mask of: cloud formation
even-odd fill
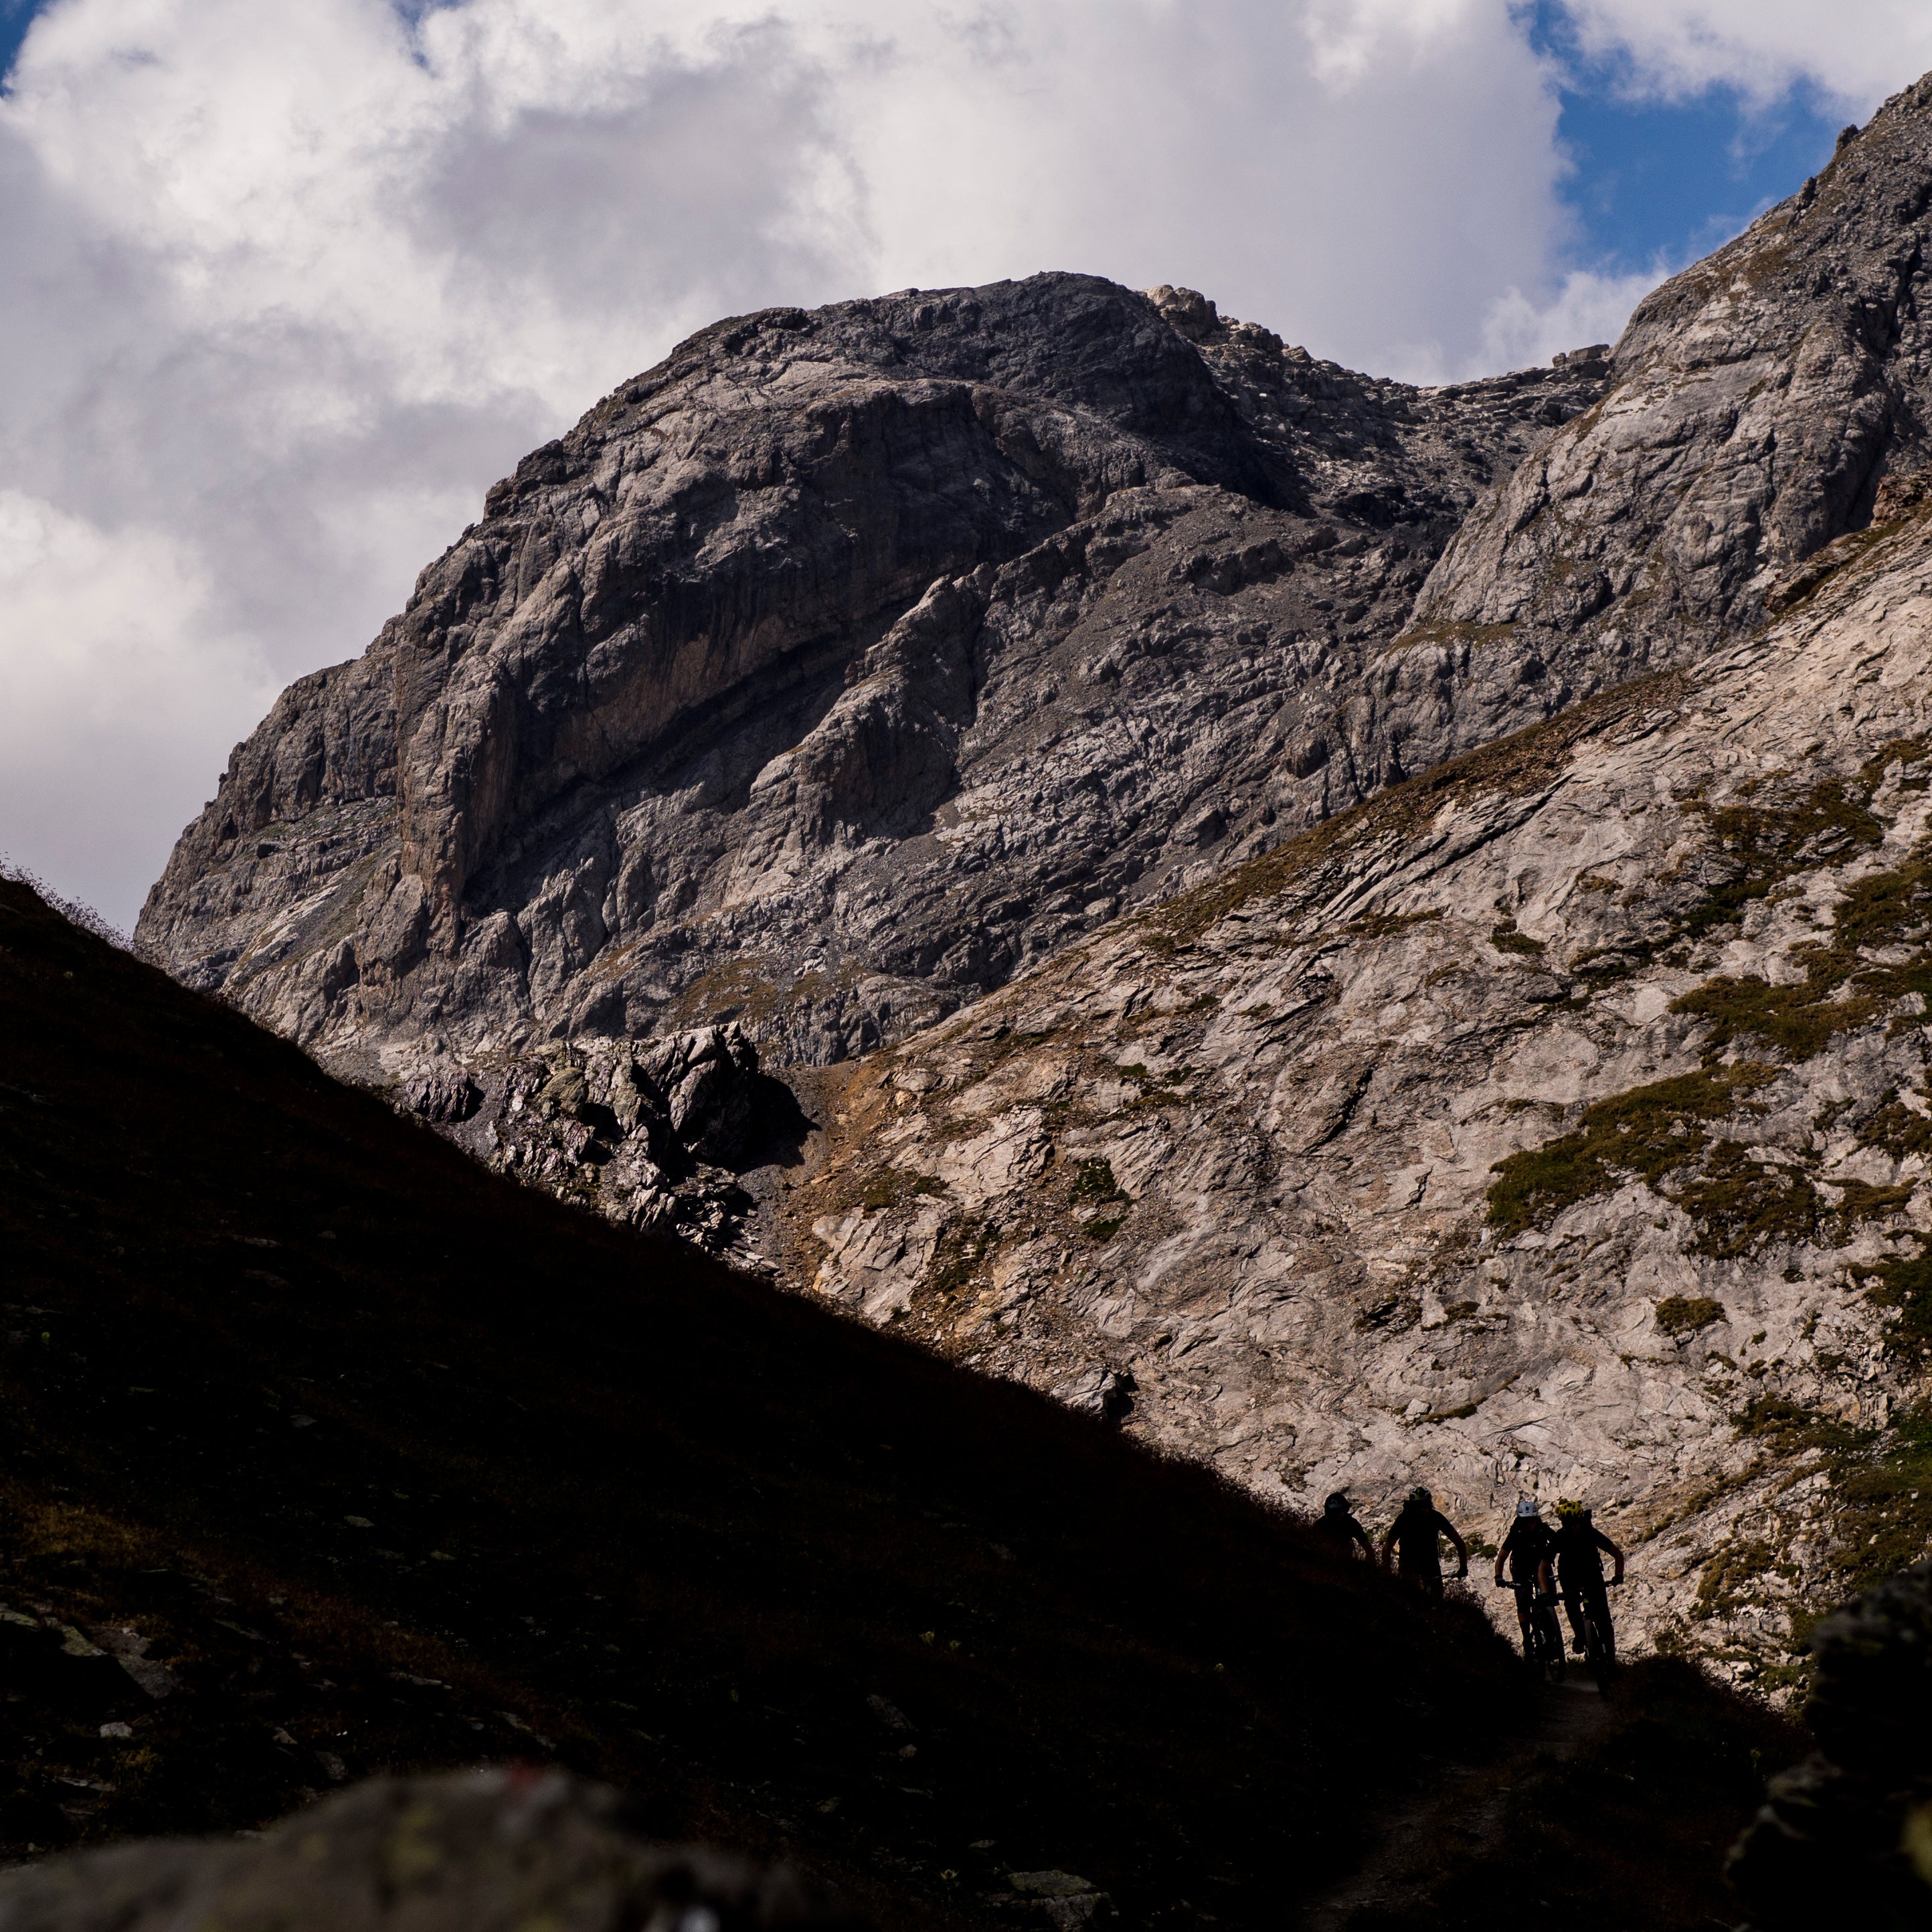
[[[1517,364],[1615,332],[1642,282],[1570,273],[1552,77],[1507,0],[312,0],[292,10],[243,0],[59,0],[34,26],[0,112],[0,304],[10,320],[0,412],[0,847],[124,922],[238,737],[286,679],[359,651],[428,559],[476,514],[487,483],[693,328],[746,308],[1068,268],[1193,285],[1323,355],[1424,379]],[[1571,11],[1593,52],[1620,55],[1631,87],[1694,88],[1716,77],[1769,94],[1800,74],[1858,105],[1910,76],[1918,28],[1905,7],[1854,56],[1791,7],[1576,0]]]
[[[1627,84],[1634,92],[1684,98],[1714,84],[1730,86],[1766,105],[1796,84],[1809,83],[1861,118],[1879,102],[1932,67],[1932,15],[1919,0],[1842,0],[1832,6],[1815,0],[1564,0],[1564,8],[1586,52],[1628,64]]]

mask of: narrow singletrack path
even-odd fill
[[[1440,1876],[1445,1863],[1473,1863],[1501,1852],[1500,1835],[1516,1781],[1540,1757],[1566,1760],[1605,1732],[1610,1721],[1610,1706],[1579,1667],[1560,1685],[1544,1687],[1537,1722],[1501,1755],[1475,1764],[1445,1757],[1426,1762],[1419,1786],[1370,1816],[1371,1842],[1364,1859],[1352,1873],[1304,1906],[1296,1924],[1299,1932],[1346,1932],[1358,1912],[1376,1908],[1390,1910],[1406,1903],[1420,1886]]]

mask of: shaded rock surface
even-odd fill
[[[1818,1677],[1804,1714],[1822,1748],[1771,1784],[1766,1804],[1732,1852],[1727,1876],[1759,1932],[1786,1932],[1826,1923],[1850,1923],[1898,1932],[1932,1921],[1932,1562],[1921,1562],[1820,1624],[1811,1638]]]
[[[438,1778],[376,1779],[286,1819],[260,1837],[238,1841],[140,1840],[0,1874],[0,1932],[175,1932],[182,1927],[220,1926],[223,1932],[370,1932],[405,1926],[414,1932],[518,1932],[539,1924],[555,1932],[860,1932],[865,1919],[812,1893],[795,1874],[706,1850],[652,1844],[630,1823],[617,1793],[557,1772],[487,1770]]]
[[[490,1163],[644,1231],[676,1234],[746,1267],[764,1265],[749,1238],[757,1200],[740,1177],[748,1170],[796,1158],[809,1125],[789,1087],[760,1071],[757,1048],[735,1022],[640,1043],[604,1036],[545,1043],[531,1054],[481,1056],[466,1065],[446,1052],[423,1063],[399,1086],[399,1103]]]
[[[150,956],[344,1063],[394,1072],[430,1030],[466,1054],[586,1034],[643,1035],[735,1017],[776,1062],[831,1063],[938,1016],[1134,902],[1331,811],[1456,743],[1456,704],[1432,659],[1418,686],[1382,692],[1370,668],[1478,492],[1600,391],[1600,362],[1425,392],[1321,364],[1184,290],[1139,296],[1090,278],[1046,274],[1024,283],[759,314],[706,330],[524,463],[362,658],[295,685],[234,760],[143,911],[139,938]],[[1543,713],[1546,694],[1511,674],[1474,730]]]

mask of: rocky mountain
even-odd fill
[[[844,1069],[813,1171],[782,1209],[787,1270],[837,1304],[1093,1408],[1131,1404],[1135,1426],[1263,1490],[1300,1502],[1339,1486],[1384,1497],[1420,1477],[1476,1525],[1500,1522],[1519,1490],[1592,1496],[1636,1557],[1619,1612],[1632,1631],[1778,1679],[1808,1614],[1873,1566],[1920,1554],[1932,1532],[1932,1475],[1889,1432],[1922,1390],[1932,1312],[1926,1005],[1932,972],[1932,508],[1840,542],[1836,569],[1789,616],[1687,672],[1653,674],[1433,772],[1078,946],[916,1039]]]
[[[741,318],[699,334],[518,468],[362,658],[293,686],[231,765],[143,910],[142,947],[527,1178],[734,1256],[1299,1502],[1342,1481],[1378,1496],[1420,1474],[1485,1522],[1518,1488],[1587,1490],[1637,1552],[1628,1621],[1775,1688],[1808,1618],[1876,1562],[1923,1550],[1911,1420],[1923,1391],[1921,1235],[1932,1234],[1921,1040],[1928,447],[1932,77],[1895,98],[1796,195],[1645,302],[1617,345],[1490,381],[1423,391],[1323,364],[1192,293],[1064,276]]]
[[[464,1058],[577,1034],[630,1037],[730,1018],[781,1062],[832,1063],[944,1014],[1133,904],[1455,748],[1456,714],[1426,686],[1412,725],[1362,703],[1369,666],[1399,632],[1427,570],[1485,484],[1602,389],[1599,361],[1430,393],[1349,375],[1171,290],[1145,298],[1089,278],[1048,274],[1023,284],[758,315],[705,332],[521,465],[364,658],[294,686],[232,765],[141,916],[142,944],[180,974],[347,1064],[401,1065],[435,1036]],[[1540,715],[1545,697],[1503,695],[1502,715]]]

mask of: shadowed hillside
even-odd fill
[[[1332,1567],[1292,1521],[1016,1387],[982,1378],[500,1180],[266,1034],[66,922],[21,884],[0,885],[0,1250],[6,1257],[0,1368],[7,1747],[19,1774],[0,1821],[9,1854],[123,1833],[252,1826],[337,1780],[378,1769],[548,1755],[641,1793],[652,1829],[802,1858],[898,1924],[983,1912],[1013,1870],[1077,1874],[1139,1919],[1278,1916],[1284,1873],[1311,1886],[1351,1858],[1368,1797],[1406,1768],[1398,1741],[1420,1732],[1476,1748],[1524,1718],[1528,1690],[1472,1612],[1426,1614],[1382,1579]]]

